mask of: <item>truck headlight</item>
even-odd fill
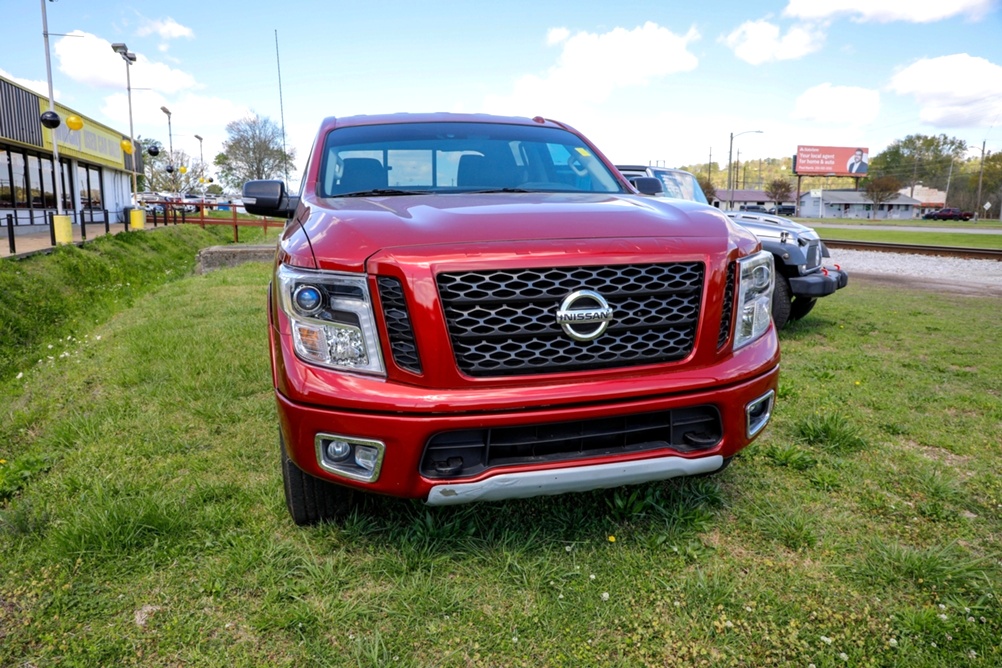
[[[734,349],[738,349],[755,340],[765,333],[771,322],[771,309],[774,284],[774,268],[772,255],[766,251],[761,251],[755,254],[738,260],[739,271],[738,310]]]
[[[283,265],[278,269],[277,278],[281,306],[290,321],[296,355],[307,362],[331,368],[384,375],[384,371],[367,282],[365,275],[300,269]]]

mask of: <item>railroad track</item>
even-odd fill
[[[900,253],[954,257],[966,259],[982,259],[993,260],[1002,262],[1002,250],[956,247],[949,247],[907,244],[838,240],[823,239],[825,245],[832,249],[838,249]]]

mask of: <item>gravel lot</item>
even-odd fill
[[[866,251],[859,251],[831,249],[831,259],[826,259],[826,264],[838,264],[849,273],[850,287],[857,279],[958,294],[978,294],[1002,297],[1002,262],[990,260],[967,260],[958,258]]]

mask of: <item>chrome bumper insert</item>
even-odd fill
[[[428,505],[453,505],[478,501],[490,501],[587,491],[642,483],[716,471],[724,464],[721,455],[690,459],[675,456],[618,463],[552,469],[519,473],[501,474],[478,482],[435,485],[431,490],[427,500]]]

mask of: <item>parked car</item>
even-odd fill
[[[831,256],[813,229],[788,219],[756,211],[746,210],[726,213],[735,222],[753,232],[762,243],[763,248],[773,255],[777,272],[772,304],[772,314],[777,328],[781,329],[790,321],[801,319],[813,309],[818,298],[830,294],[847,285],[848,279],[846,272],[835,266],[824,267],[822,258]],[[674,185],[663,192],[663,196],[706,203],[706,198],[695,176],[683,170],[627,165],[618,165],[617,169],[630,178],[656,175],[662,182]]]
[[[740,205],[739,208],[740,211],[754,212],[769,213],[765,206],[759,205]]]
[[[271,366],[279,416],[281,462],[287,507],[297,525],[336,518],[349,511],[360,491],[422,500],[439,505],[575,492],[719,471],[761,432],[771,417],[778,378],[779,347],[771,315],[774,260],[753,235],[705,204],[639,195],[593,144],[565,124],[548,120],[453,114],[403,114],[329,119],[322,122],[306,166],[301,195],[288,194],[282,181],[250,181],[243,188],[243,205],[250,214],[290,217],[279,243],[268,301]]]
[[[773,215],[786,216],[792,216],[796,214],[796,205],[778,205],[778,206],[770,208],[768,212]]]
[[[923,217],[923,219],[940,220],[971,220],[975,215],[971,212],[965,212],[958,208],[941,208],[939,210],[927,213]]]

